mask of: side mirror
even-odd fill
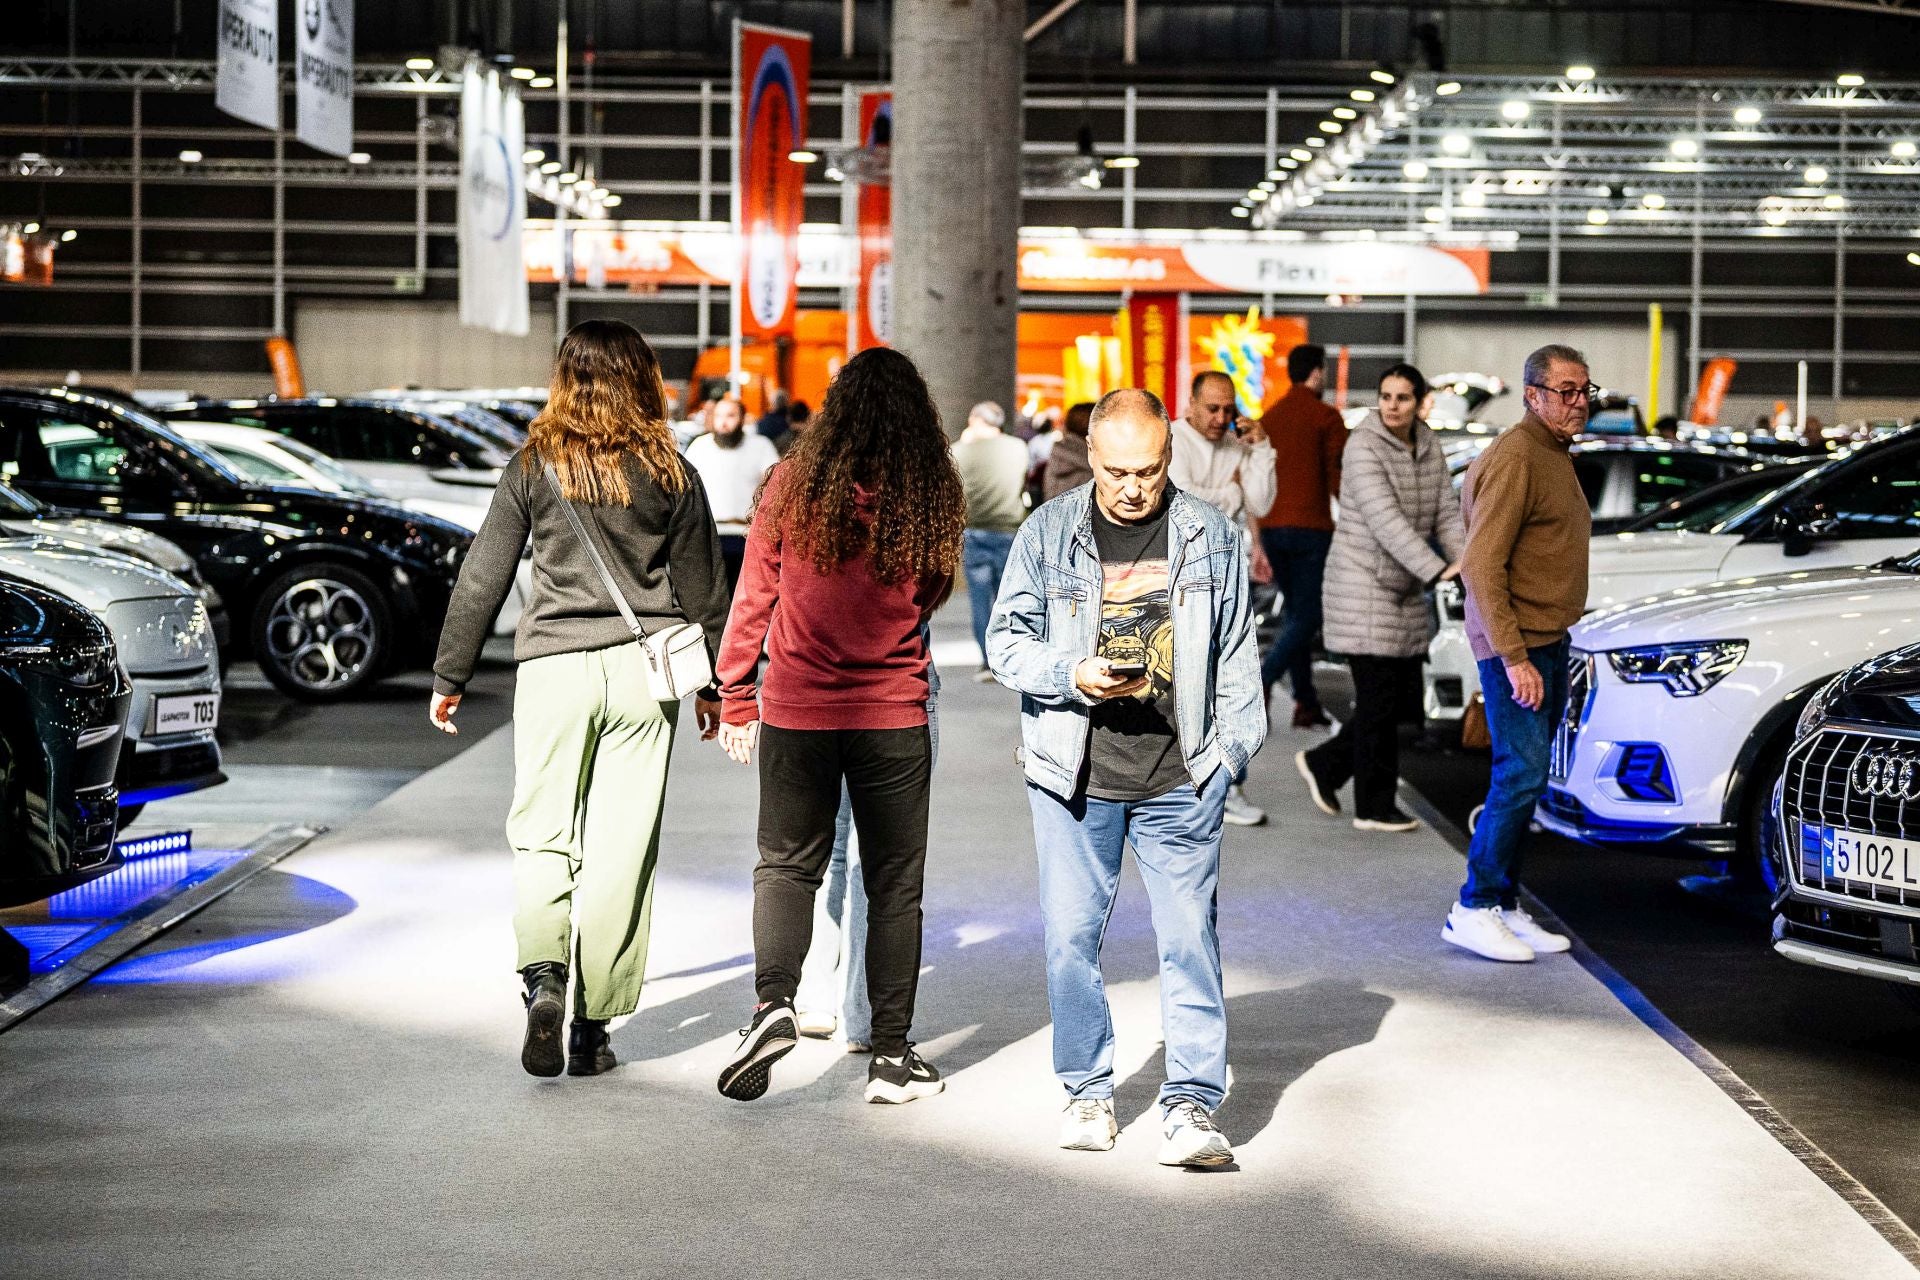
[[[1832,538],[1839,530],[1839,520],[1821,513],[1819,508],[1810,504],[1795,504],[1783,508],[1776,514],[1775,528],[1782,544],[1783,554],[1789,557],[1800,557],[1809,554],[1817,543]]]

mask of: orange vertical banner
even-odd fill
[[[296,350],[290,340],[282,335],[266,339],[266,350],[273,377],[275,396],[282,398],[300,398],[306,395],[303,376]]]
[[[872,171],[878,169],[878,156],[890,153],[892,118],[891,94],[883,91],[862,92],[859,100],[858,127],[861,147],[867,152],[868,175],[859,178],[857,201],[858,268],[853,332],[855,351],[890,344],[892,328],[891,237],[891,208],[890,179]]]
[[[746,337],[792,336],[796,326],[800,228],[803,220],[806,166],[788,157],[806,146],[811,39],[804,34],[741,23],[739,27],[735,172],[736,210],[735,229],[739,239],[739,331]]]
[[[1737,361],[1726,357],[1716,357],[1708,362],[1703,370],[1690,416],[1692,421],[1700,425],[1715,425],[1737,366]]]
[[[1337,360],[1336,389],[1334,404],[1337,409],[1344,410],[1347,406],[1349,390],[1350,364],[1350,348],[1344,344],[1339,347]]]
[[[1181,318],[1181,296],[1176,293],[1136,293],[1128,299],[1125,349],[1129,358],[1128,382],[1133,386],[1148,390],[1159,396],[1170,412],[1177,412],[1181,355],[1186,339]]]

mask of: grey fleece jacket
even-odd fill
[[[515,660],[613,647],[633,638],[562,510],[559,497],[537,466],[529,468],[522,449],[505,469],[484,522],[461,569],[441,635],[434,666],[436,692],[457,694],[471,677],[479,652],[510,589],[530,535],[533,549],[532,596],[523,611],[515,635]],[[711,656],[717,655],[729,608],[728,585],[717,532],[698,473],[681,457],[687,484],[678,494],[669,494],[629,458],[625,465],[632,497],[627,507],[575,505],[642,628],[650,633],[683,620],[703,627]]]

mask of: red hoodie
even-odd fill
[[[718,670],[725,723],[738,725],[758,719],[776,727],[795,730],[910,728],[926,724],[930,656],[922,627],[950,586],[950,574],[923,582],[880,583],[865,556],[855,557],[823,575],[804,557],[784,557],[784,537],[772,518],[787,468],[783,463],[771,471],[748,533],[745,557],[720,652]],[[756,688],[754,676],[763,645],[769,658],[764,681]],[[869,509],[870,494],[856,487],[856,501],[864,518]]]

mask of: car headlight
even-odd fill
[[[14,662],[53,674],[64,683],[77,687],[92,688],[109,682],[113,679],[117,663],[116,650],[110,645],[74,645],[70,647],[41,643],[0,644],[0,659]]]
[[[1811,697],[1801,711],[1796,722],[1793,736],[1796,741],[1806,735],[1825,716],[1831,692],[1840,681],[1845,673],[1829,680]]]
[[[1660,683],[1674,697],[1692,697],[1705,692],[1738,667],[1749,648],[1746,640],[1719,640],[1648,646],[1610,651],[1607,655],[1615,673],[1625,683]]]

